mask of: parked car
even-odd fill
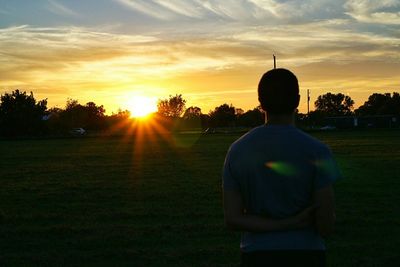
[[[86,131],[82,128],[74,128],[70,130],[70,134],[74,136],[82,136],[86,134]]]
[[[327,125],[328,126],[324,126],[319,129],[325,131],[336,130],[336,127],[335,126]]]

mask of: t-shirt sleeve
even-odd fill
[[[314,186],[315,190],[321,189],[332,184],[341,177],[341,174],[330,150],[328,147],[323,147],[318,154],[318,156],[315,162],[316,168],[316,173],[314,182]]]
[[[239,184],[237,180],[234,177],[232,170],[231,163],[232,165],[231,158],[231,151],[229,150],[226,156],[223,169],[222,178],[222,186],[224,190],[232,190],[239,191]]]

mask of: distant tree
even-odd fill
[[[261,109],[260,107],[257,107],[253,109],[238,115],[237,119],[238,125],[248,127],[254,127],[263,124],[265,121],[265,117],[264,113]]]
[[[187,108],[184,113],[183,118],[186,119],[199,119],[202,113],[201,112],[201,108],[200,108],[196,106],[192,106],[188,108]]]
[[[44,127],[43,117],[44,117],[47,107],[47,99],[36,101],[32,92],[29,94],[16,90],[11,93],[6,93],[0,97],[0,134],[7,136],[36,135],[43,133]]]
[[[68,98],[66,104],[65,110],[70,110],[75,108],[80,105],[78,101],[79,100]]]
[[[181,94],[180,95],[176,94],[175,96],[170,95],[168,99],[165,99],[159,100],[157,105],[158,111],[159,114],[166,117],[177,118],[181,116],[185,109],[186,100],[184,99],[183,98]]]
[[[307,126],[322,126],[327,115],[326,114],[326,113],[320,110],[313,110],[315,111],[310,111],[310,112],[307,119]]]
[[[129,110],[125,110],[119,109],[117,113],[116,114],[112,114],[112,116],[115,116],[119,118],[127,119],[131,117],[131,112]]]
[[[234,126],[235,122],[236,114],[235,116],[236,111],[235,107],[231,105],[225,104],[216,107],[213,112],[212,110],[209,114],[210,118],[210,124],[214,127],[219,127]]]
[[[62,109],[57,107],[53,107],[53,108],[48,109],[47,114],[47,122],[46,120],[47,132],[50,134],[61,134],[63,131],[63,126],[62,122],[60,118],[63,115],[61,114],[65,111]]]
[[[239,116],[244,114],[244,110],[240,108],[235,108],[235,115],[238,116]]]
[[[187,108],[184,113],[182,117],[181,126],[182,129],[197,129],[202,128],[201,119],[202,115],[201,110],[201,108],[194,106],[190,106],[192,107]]]
[[[130,111],[129,110],[125,110],[119,109],[115,114],[114,111],[111,115],[107,116],[105,116],[104,121],[105,119],[105,124],[111,134],[118,134],[116,135],[122,134],[126,134],[132,126],[131,115]]]
[[[321,112],[327,116],[338,116],[351,115],[352,113],[354,102],[350,97],[340,93],[336,94],[329,93],[319,96],[315,102],[316,111],[317,111]]]
[[[93,102],[89,102],[84,105],[79,104],[78,100],[68,99],[66,105],[65,109],[60,115],[64,131],[72,128],[81,127],[90,130],[99,130],[105,127],[105,110],[102,105],[98,106]]]
[[[375,93],[369,96],[368,100],[361,106],[356,110],[356,114],[363,116],[370,115],[400,115],[400,93],[394,92],[392,96],[390,93],[381,94],[379,93]]]
[[[105,116],[105,110],[103,106],[103,105],[98,106],[93,102],[88,102],[84,107],[85,109],[86,114],[87,112],[86,122],[85,124],[87,129],[94,130],[99,130],[103,128],[104,128]]]
[[[206,129],[210,127],[211,127],[210,122],[210,115],[208,114],[201,114],[200,118],[201,124],[202,129]]]

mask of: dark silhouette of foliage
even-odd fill
[[[128,110],[121,111],[106,117],[104,106],[89,102],[84,105],[73,99],[68,99],[64,109],[55,107],[47,110],[47,100],[36,101],[32,92],[29,94],[16,90],[11,93],[5,93],[0,100],[0,134],[4,136],[27,136],[47,134],[54,135],[63,135],[67,133],[73,128],[83,128],[90,131],[96,131],[109,129],[110,133],[123,134],[132,130],[132,119]],[[255,127],[264,123],[264,113],[259,106],[245,112],[241,109],[225,103],[217,107],[208,114],[202,114],[201,108],[194,106],[185,109],[186,100],[179,93],[174,96],[170,95],[168,99],[161,99],[158,103],[158,113],[153,115],[152,120],[167,131],[173,131],[214,128],[219,127]],[[354,102],[350,97],[340,93],[336,94],[328,93],[319,96],[315,102],[316,110],[311,111],[309,115],[301,114],[297,110],[295,114],[296,124],[300,127],[309,127],[326,125],[326,117],[347,116],[352,114]],[[383,94],[377,93],[370,95],[367,101],[354,112],[359,116],[389,115],[400,116],[400,95],[397,91],[392,94],[388,93]]]
[[[43,134],[44,126],[43,118],[46,114],[45,112],[47,108],[47,99],[36,101],[32,92],[29,94],[16,90],[11,93],[6,93],[0,97],[0,133],[5,136],[22,136]]]
[[[132,124],[131,114],[129,110],[123,110],[119,109],[117,113],[113,113],[109,116],[105,116],[105,125],[104,127],[108,129],[111,133],[117,135],[121,135],[125,134],[130,131],[128,130],[131,128]]]
[[[322,126],[326,117],[326,113],[324,111],[318,110],[313,110],[315,111],[310,111],[307,121],[308,126]]]
[[[105,110],[103,106],[98,106],[93,102],[89,102],[85,105],[81,105],[77,100],[69,99],[67,101],[65,110],[60,113],[59,118],[64,131],[69,130],[73,128],[81,127],[87,130],[102,130],[105,126]]]
[[[166,117],[178,118],[181,116],[185,109],[186,100],[184,99],[183,98],[181,94],[177,94],[174,96],[170,95],[168,99],[164,99],[160,100],[159,101],[157,105],[158,111],[159,114]]]
[[[355,111],[357,115],[365,116],[372,115],[400,115],[400,94],[396,92],[392,94],[388,93],[383,94],[377,93],[370,95],[367,101]]]
[[[211,126],[210,123],[210,118],[209,114],[201,114],[200,118],[201,124],[202,129],[206,129],[210,127]]]
[[[323,113],[327,116],[340,116],[351,115],[352,113],[354,102],[350,97],[340,93],[336,94],[329,93],[319,96],[315,102],[316,111],[319,111]]]
[[[236,111],[235,107],[231,105],[229,105],[225,103],[225,104],[219,106],[209,113],[210,119],[210,123],[212,127],[224,127],[233,126],[235,125]]]
[[[183,129],[187,129],[202,128],[201,117],[202,115],[200,107],[192,106],[188,108],[184,112],[181,123]]]
[[[192,106],[188,108],[187,108],[185,112],[184,113],[183,118],[186,119],[199,119],[202,113],[201,112],[201,108],[200,108],[196,106]]]
[[[235,108],[235,114],[236,116],[240,116],[244,114],[244,110],[240,108]]]
[[[87,115],[86,120],[86,128],[90,130],[99,130],[103,128],[104,127],[105,115],[104,116],[105,110],[103,106],[103,105],[98,106],[93,102],[89,102],[83,107],[85,107],[85,111]]]
[[[249,127],[253,127],[258,126],[264,123],[265,121],[265,115],[263,111],[262,111],[260,107],[256,107],[255,109],[249,110],[248,111],[237,115],[237,124],[240,126]]]
[[[48,133],[53,134],[62,134],[64,127],[60,118],[61,117],[64,110],[60,108],[54,107],[52,108],[50,108],[47,112],[48,120],[46,121],[47,129]]]

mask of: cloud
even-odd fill
[[[374,0],[348,0],[345,5],[347,11],[346,13],[355,19],[360,22],[368,23],[385,24],[391,24],[396,25],[400,24],[400,2],[397,0],[382,0],[378,1]]]
[[[306,21],[311,21],[317,18],[331,18],[337,15],[342,8],[337,1],[321,0],[295,1],[261,0],[178,0],[174,1],[160,0],[135,0],[113,0],[137,12],[140,12],[155,19],[164,20],[179,20],[183,18],[202,19],[206,18],[215,22],[224,21],[234,21],[238,22],[261,21],[268,24],[272,24],[281,21],[291,22]]]
[[[27,26],[20,26],[0,30],[0,41],[2,44],[0,51],[1,56],[0,75],[4,83],[11,84],[26,81],[44,81],[46,77],[57,76],[65,80],[72,79],[79,74],[83,80],[88,80],[92,79],[89,74],[97,73],[95,70],[91,70],[89,66],[102,63],[106,64],[118,58],[129,56],[135,46],[142,43],[153,42],[157,40],[155,37],[136,35],[129,35],[104,33],[86,29],[74,27],[56,28],[34,28]]]
[[[165,6],[151,0],[147,1],[143,0],[115,0],[118,2],[131,9],[135,11],[137,11],[154,18],[156,19],[165,20],[169,20],[175,17],[175,13],[170,9],[169,8],[165,8]]]
[[[154,1],[157,3],[161,6],[175,13],[186,17],[198,18],[202,18],[206,15],[205,14],[204,10],[201,9],[201,5],[197,2],[189,1],[178,1],[158,0]]]
[[[352,82],[359,88],[366,87],[369,80],[374,87],[379,84],[379,76],[383,85],[388,85],[390,80],[396,81],[400,78],[390,69],[398,67],[400,41],[397,30],[380,32],[358,27],[358,22],[347,16],[336,16],[336,11],[327,11],[333,19],[318,19],[317,15],[306,15],[322,8],[318,1],[288,1],[256,0],[240,1],[194,0],[169,2],[164,0],[140,1],[115,0],[132,11],[143,13],[162,22],[146,28],[136,27],[135,34],[129,34],[117,27],[85,27],[81,26],[45,27],[34,27],[25,25],[0,29],[0,88],[38,88],[52,100],[51,88],[54,88],[54,98],[59,99],[63,90],[70,97],[86,95],[89,100],[91,96],[102,97],[103,101],[112,101],[110,95],[120,95],[127,91],[139,90],[160,96],[177,93],[185,93],[191,98],[204,102],[194,103],[207,110],[211,104],[234,101],[247,104],[242,108],[250,108],[256,105],[254,87],[263,72],[272,67],[271,53],[275,52],[278,57],[278,66],[294,69],[309,88],[327,87],[331,84],[352,89]],[[293,9],[297,10],[293,16],[296,20],[288,16]],[[384,12],[376,6],[375,10]],[[353,72],[358,77],[351,77]],[[362,76],[363,71],[368,75]],[[376,70],[369,72],[369,68]],[[374,72],[377,76],[372,78]]]
[[[0,40],[2,44],[0,51],[2,64],[0,68],[1,77],[6,80],[21,80],[38,77],[38,73],[61,71],[63,77],[69,78],[79,76],[82,80],[110,77],[133,82],[136,77],[173,77],[202,72],[214,72],[219,73],[237,68],[248,69],[255,66],[260,69],[265,68],[271,60],[271,55],[274,51],[278,57],[278,66],[295,67],[311,63],[330,62],[341,64],[369,60],[390,62],[399,60],[398,49],[400,42],[399,38],[368,33],[360,33],[341,30],[346,21],[333,21],[331,22],[318,22],[300,25],[295,28],[288,26],[265,27],[253,26],[239,28],[224,36],[218,30],[208,37],[184,35],[184,39],[174,36],[165,39],[163,34],[135,35],[101,32],[88,28],[71,27],[51,28],[35,28],[27,26],[14,27],[0,30]],[[67,72],[72,75],[64,76]]]
[[[65,16],[79,17],[80,15],[76,12],[71,9],[60,3],[55,0],[47,0],[49,4],[47,7],[47,9],[55,14]]]

